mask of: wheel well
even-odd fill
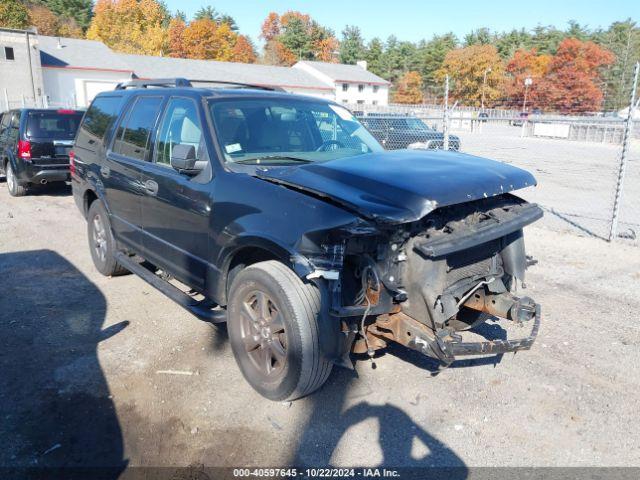
[[[243,269],[253,264],[270,260],[282,261],[276,254],[266,249],[258,247],[245,247],[235,253],[232,259],[227,270],[226,290],[225,292],[227,295],[234,277]]]
[[[90,190],[87,190],[84,195],[84,212],[85,216],[86,216],[92,203],[98,198],[94,191]]]

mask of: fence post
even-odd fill
[[[445,96],[444,101],[443,124],[443,150],[449,150],[449,110],[448,106],[449,92],[449,75],[447,74],[445,78]]]
[[[7,111],[10,110],[10,106],[9,101],[7,88],[4,88],[4,97],[6,105],[6,109]]]
[[[609,237],[610,242],[617,237],[620,204],[622,196],[623,185],[626,166],[627,155],[629,148],[633,118],[633,112],[635,105],[635,97],[638,84],[638,78],[640,70],[640,62],[637,62],[634,71],[634,76],[630,98],[628,115],[626,120],[619,168],[616,189],[615,198],[613,208],[611,226]]]

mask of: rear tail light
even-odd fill
[[[25,160],[31,160],[31,145],[29,141],[23,140],[19,140],[18,145],[18,157]]]
[[[76,170],[75,167],[75,153],[72,149],[69,153],[69,167],[70,173],[72,176],[74,175]]]
[[[67,109],[60,109],[56,111],[58,112],[56,113],[61,114],[75,114],[76,112],[75,110]]]

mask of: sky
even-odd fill
[[[531,29],[539,24],[564,28],[569,20],[574,20],[591,28],[608,27],[613,21],[631,18],[640,23],[640,0],[581,0],[457,0],[453,1],[385,0],[317,0],[313,1],[287,0],[252,1],[244,0],[164,0],[171,11],[182,10],[190,18],[200,7],[210,5],[218,11],[234,17],[242,33],[248,35],[257,42],[261,24],[271,10],[281,14],[288,10],[296,10],[309,14],[321,24],[332,29],[339,37],[345,25],[357,25],[367,41],[376,36],[384,39],[393,34],[400,40],[415,41],[451,31],[462,39],[466,33],[481,27],[487,27],[493,31],[506,31],[515,28]]]

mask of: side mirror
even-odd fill
[[[170,163],[172,167],[178,170],[193,170],[196,165],[196,151],[194,145],[178,144],[173,147],[170,160]]]

